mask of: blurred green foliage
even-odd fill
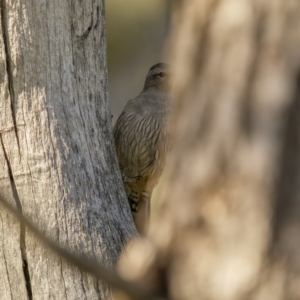
[[[130,52],[135,51],[134,49],[139,49],[147,38],[147,35],[152,34],[160,28],[156,26],[165,17],[166,5],[166,1],[162,0],[153,0],[149,1],[137,0],[106,0],[107,42],[108,64],[110,70],[112,70],[120,64],[124,58],[130,56]]]

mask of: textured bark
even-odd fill
[[[149,238],[151,242],[139,242],[131,248],[128,258],[121,265],[122,272],[129,278],[143,280],[153,287],[162,289],[172,299],[222,299],[226,300],[257,299],[300,299],[300,231],[299,173],[300,65],[300,3],[296,1],[276,0],[203,0],[185,1],[173,1],[172,8],[172,28],[169,50],[174,70],[173,90],[174,94],[173,128],[175,138],[173,151],[160,195],[161,203],[150,227]]]
[[[78,1],[57,0],[53,1],[22,1],[0,0],[1,18],[0,31],[0,191],[26,216],[35,222],[41,231],[70,250],[87,254],[111,267],[117,260],[122,247],[129,238],[136,234],[119,173],[112,140],[111,118],[108,106],[107,87],[106,43],[103,0]],[[40,244],[2,210],[0,214],[0,299],[109,299],[111,293],[107,286],[67,264]]]

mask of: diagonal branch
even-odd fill
[[[121,290],[126,293],[131,297],[136,300],[164,300],[162,296],[156,291],[150,290],[136,283],[125,280],[116,272],[107,268],[103,265],[96,261],[88,258],[84,255],[78,255],[70,252],[63,248],[40,232],[34,224],[26,218],[11,205],[10,205],[2,195],[0,195],[0,202],[4,208],[16,218],[20,221],[21,224],[25,226],[44,244],[55,253],[70,263],[76,266],[82,270],[89,273],[97,278],[97,279],[102,280],[114,287]]]

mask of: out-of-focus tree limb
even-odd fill
[[[26,226],[28,230],[32,232],[43,244],[65,260],[79,268],[83,271],[87,272],[96,277],[97,279],[102,280],[114,287],[121,290],[127,294],[133,299],[140,300],[163,300],[159,293],[148,289],[144,287],[137,283],[127,281],[120,277],[120,276],[116,271],[109,269],[95,260],[89,258],[85,255],[81,255],[75,254],[61,247],[56,243],[51,240],[38,230],[36,226],[19,212],[12,205],[8,203],[2,195],[0,195],[0,200],[1,206],[5,208],[12,215],[19,220],[22,225]]]
[[[160,206],[153,218],[148,237],[156,254],[153,264],[147,264],[147,255],[137,263],[134,259],[134,247],[124,270],[149,282],[149,278],[156,278],[151,285],[165,285],[171,299],[197,300],[204,299],[217,300],[300,299],[300,224],[299,220],[300,210],[300,163],[300,132],[299,128],[300,108],[299,76],[300,72],[300,3],[296,1],[272,0],[204,0],[186,1],[181,0],[172,2],[172,29],[168,54],[173,66],[173,89],[174,95],[172,123],[175,138],[173,152],[171,156],[160,195]]]

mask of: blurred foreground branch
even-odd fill
[[[187,1],[172,1],[171,36],[167,53],[173,67],[173,96],[172,127],[175,138],[173,151],[160,193],[160,207],[154,212],[147,239],[157,251],[154,263],[150,265],[146,250],[143,258],[137,265],[134,254],[125,269],[146,281],[160,273],[162,277],[150,284],[164,284],[170,299],[183,300],[266,300],[300,299],[300,162],[300,51],[300,2],[287,0],[219,0]]]
[[[109,269],[95,260],[91,259],[84,255],[79,255],[72,253],[61,247],[59,245],[48,238],[38,230],[36,226],[26,218],[11,205],[8,203],[2,195],[0,195],[0,202],[3,207],[16,218],[20,221],[21,224],[27,227],[44,245],[50,249],[55,253],[70,263],[76,266],[83,271],[87,272],[94,276],[99,280],[102,280],[114,287],[121,290],[130,296],[134,299],[139,300],[153,300],[158,299],[163,300],[163,298],[159,296],[159,294],[155,292],[145,288],[139,284],[128,281],[119,276],[117,272]]]

